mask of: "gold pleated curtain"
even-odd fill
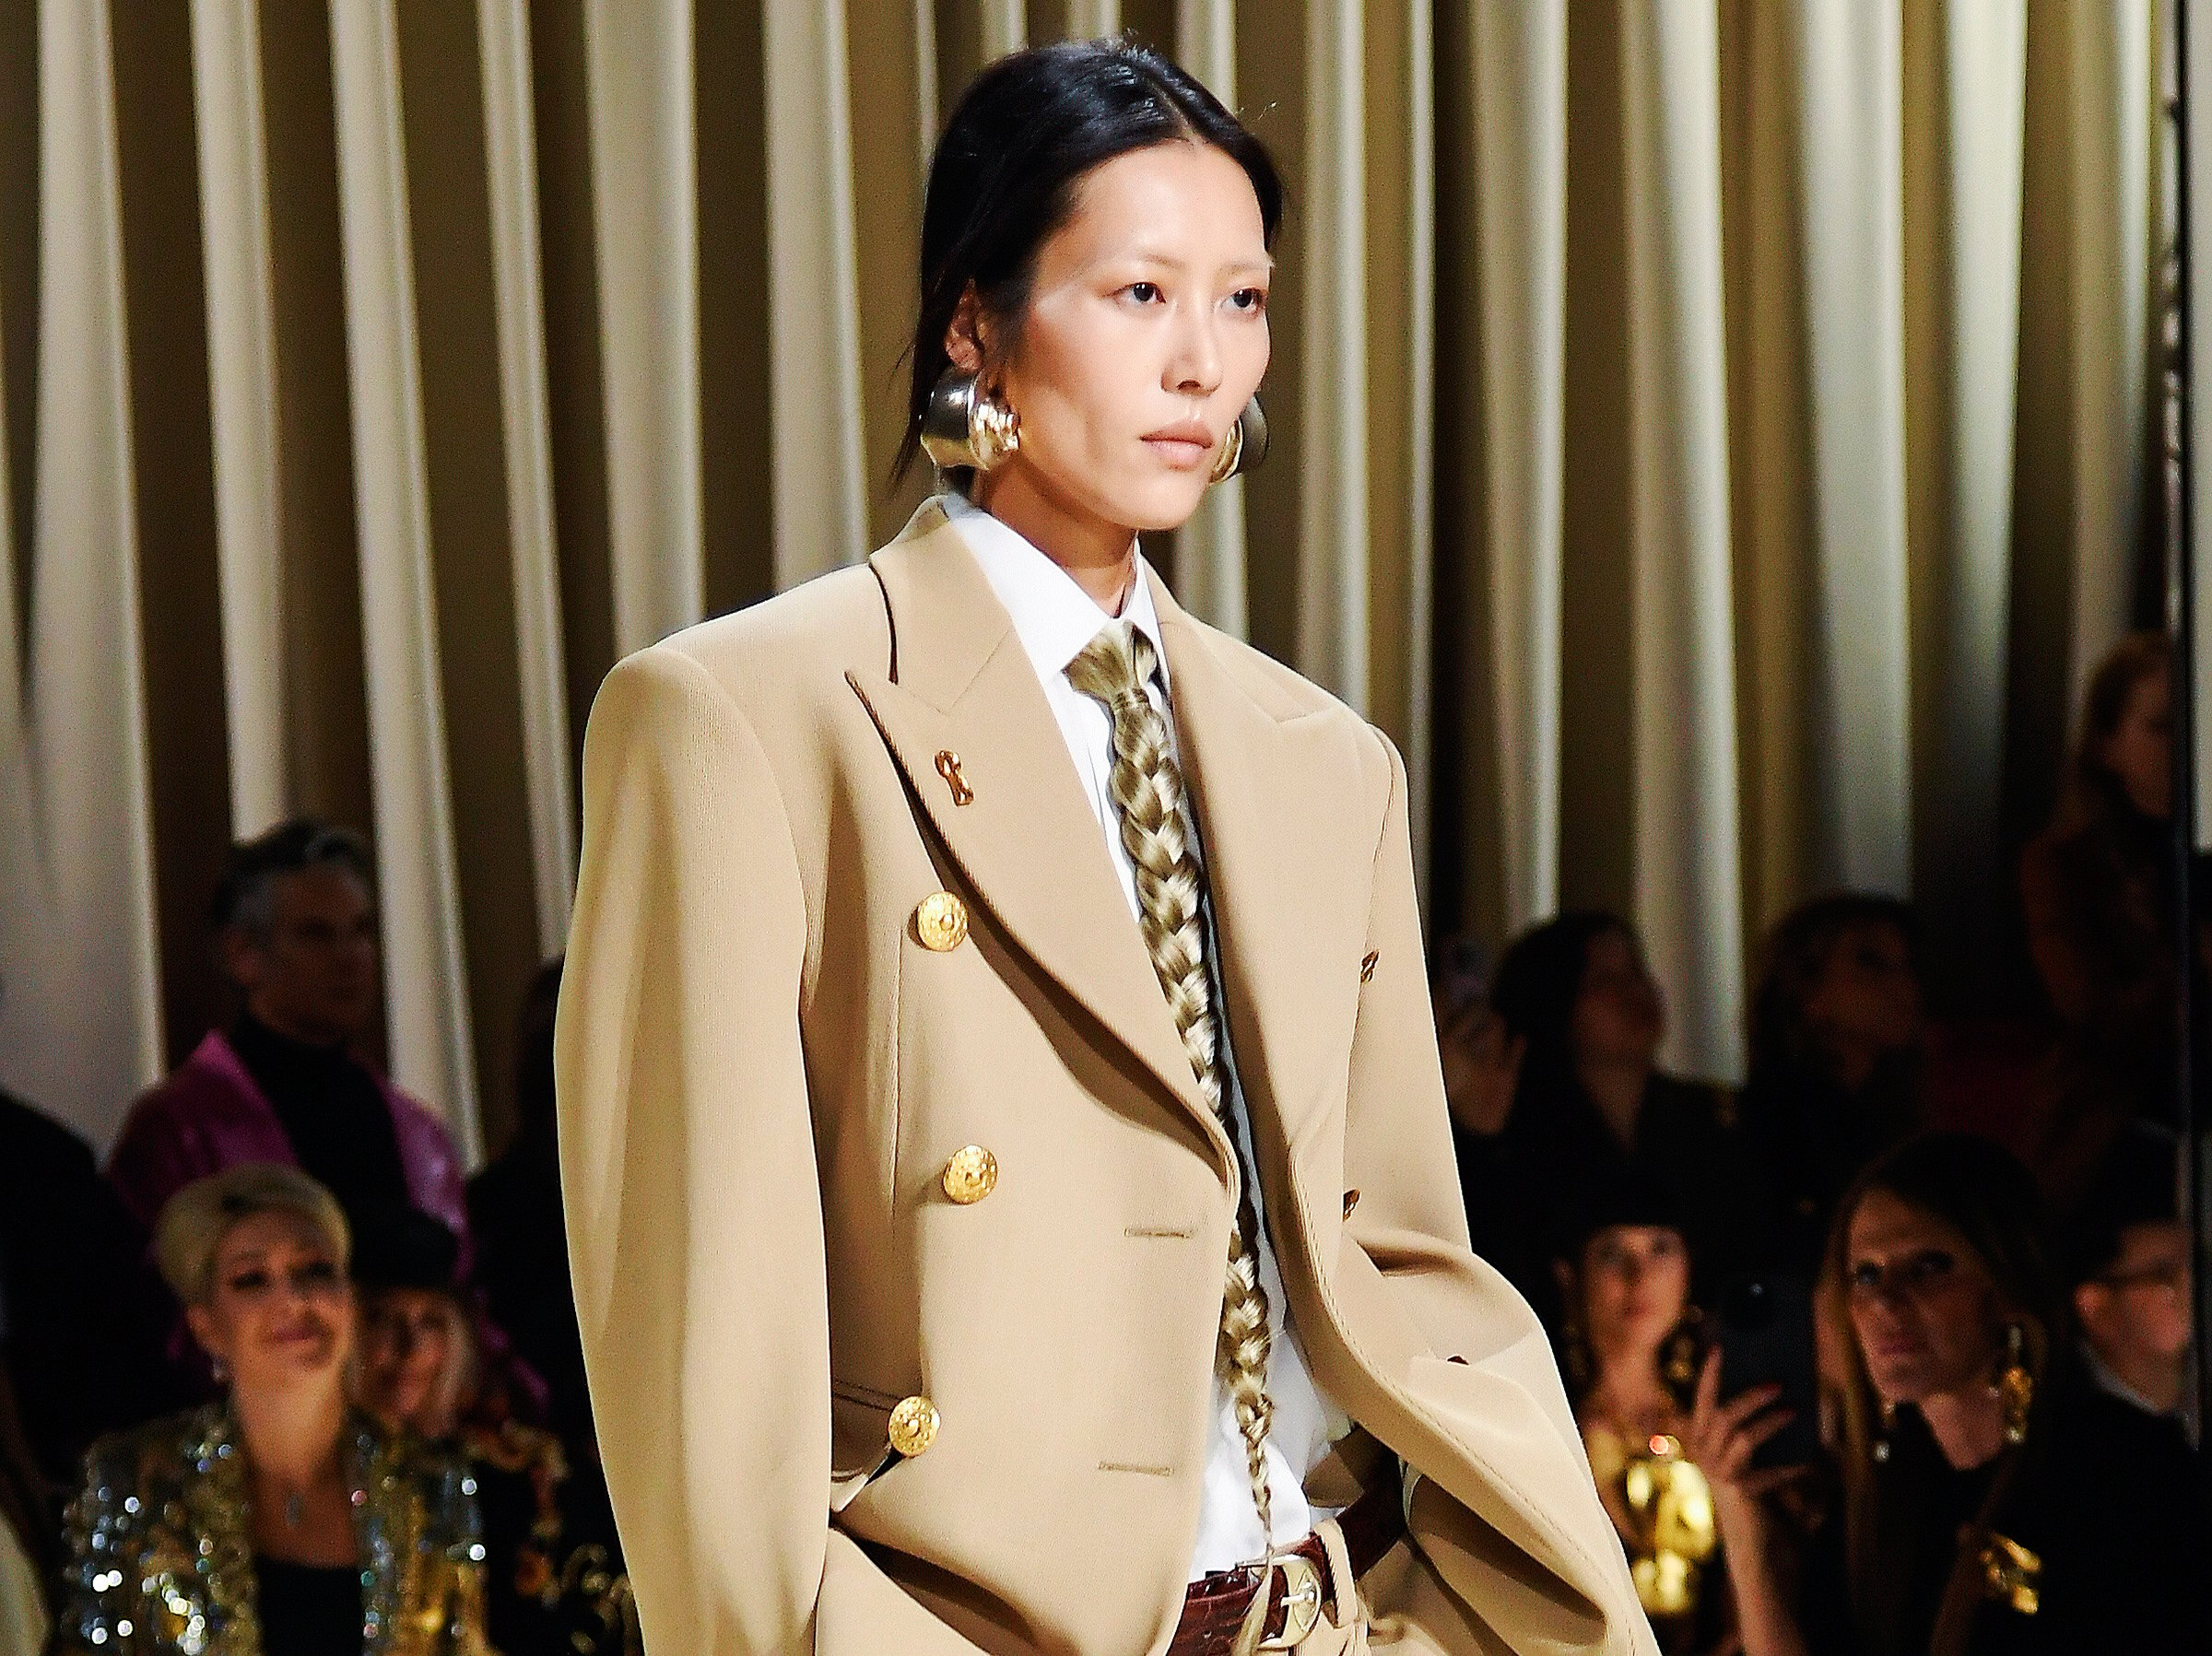
[[[203,915],[227,842],[301,810],[368,829],[381,867],[389,1060],[479,1154],[507,1130],[511,1015],[529,970],[561,940],[575,851],[575,757],[593,689],[620,652],[865,555],[919,498],[890,487],[925,160],[941,113],[982,61],[1026,41],[1132,31],[1191,65],[1271,144],[1291,185],[1267,386],[1275,453],[1155,553],[1192,606],[1331,686],[1406,751],[1433,926],[1498,938],[1563,903],[1613,905],[1641,923],[1675,1008],[1673,1061],[1717,1075],[1737,1066],[1748,939],[1803,894],[1841,884],[1923,894],[1940,947],[1983,965],[2004,925],[2004,860],[2048,802],[2084,667],[2143,605],[2157,257],[2171,213],[2154,88],[2163,40],[2143,6],[1852,0],[0,0],[0,1079],[105,1139],[130,1097],[220,1015]]]

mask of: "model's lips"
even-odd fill
[[[1142,440],[1168,464],[1179,469],[1194,469],[1207,459],[1216,446],[1212,434],[1201,421],[1192,419],[1172,424],[1146,434]]]

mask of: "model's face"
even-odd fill
[[[2101,758],[2138,812],[2161,819],[2171,815],[2171,689],[2168,673],[2160,670],[2147,673],[2132,687],[2120,722],[2104,743]]]
[[[947,346],[957,368],[982,370],[985,386],[1018,416],[1019,451],[985,480],[980,495],[1006,485],[1011,475],[1059,511],[1135,530],[1171,530],[1194,512],[1227,434],[1265,374],[1270,352],[1266,299],[1272,271],[1257,197],[1241,165],[1209,145],[1176,141],[1124,154],[1097,167],[1079,182],[1071,216],[1038,252],[1027,311],[1013,327],[981,319],[982,354],[957,326]]]
[[[2091,1345],[2116,1369],[2144,1363],[2178,1363],[2192,1344],[2192,1276],[2187,1229],[2178,1221],[2157,1221],[2125,1227],[2119,1253],[2104,1274],[2076,1290],[2076,1307]]]
[[[1889,1052],[1910,1049],[1920,1039],[1922,1024],[1921,988],[1913,967],[1909,942],[1902,929],[1895,924],[1869,922],[1847,928],[1836,940],[1807,997],[1806,1018],[1823,1046]]]
[[[361,1304],[359,1395],[362,1405],[388,1426],[434,1439],[451,1424],[441,1418],[454,1392],[453,1367],[463,1358],[464,1344],[459,1309],[451,1296],[430,1289],[384,1288],[364,1294]]]
[[[1665,1033],[1665,1017],[1660,993],[1633,939],[1623,932],[1609,930],[1599,934],[1589,945],[1584,974],[1572,1018],[1571,1041],[1577,1065],[1653,1064]]]
[[[1618,1360],[1649,1358],[1682,1320],[1688,1300],[1689,1258],[1681,1235],[1671,1227],[1619,1225],[1600,1231],[1584,1248],[1581,1277],[1586,1333],[1592,1355],[1603,1365]]]
[[[230,1227],[218,1245],[210,1290],[205,1303],[187,1308],[188,1323],[202,1346],[229,1371],[234,1390],[243,1394],[288,1392],[304,1386],[334,1383],[353,1348],[354,1308],[344,1268],[321,1231],[302,1216],[280,1211],[248,1215]]]
[[[277,877],[273,893],[272,922],[265,942],[234,930],[227,940],[226,958],[253,1016],[278,1032],[312,1044],[334,1045],[357,1039],[367,1027],[375,1004],[377,952],[376,919],[371,897],[356,875],[338,864],[325,863]]]
[[[1853,1329],[1875,1392],[1886,1403],[1918,1403],[1986,1384],[1995,1366],[2002,1337],[2003,1310],[1996,1289],[1977,1252],[1952,1227],[1884,1190],[1865,1193],[1853,1214],[1848,1229],[1848,1303]]]

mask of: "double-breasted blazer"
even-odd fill
[[[582,866],[556,1039],[561,1147],[580,1321],[606,1469],[648,1649],[696,1656],[813,1650],[828,1656],[1158,1653],[1180,1615],[1198,1520],[1236,1160],[1203,1098],[1034,668],[959,532],[932,503],[867,563],[683,632],[621,663],[598,694],[585,746]],[[1388,1447],[1417,1470],[1410,1537],[1366,1579],[1375,1609],[1411,1616],[1408,1650],[1643,1652],[1651,1638],[1537,1321],[1500,1277],[1468,1251],[1426,984],[1401,762],[1386,740],[1344,706],[1268,658],[1190,617],[1157,591],[1178,744],[1204,836],[1230,1027],[1290,1315],[1315,1380],[1360,1427],[1308,1487]],[[989,1151],[998,1177],[982,1200],[953,1201],[944,1169],[968,1145]],[[943,898],[922,926],[916,910],[941,891],[958,898],[968,927],[948,947]]]

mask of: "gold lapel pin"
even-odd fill
[[[935,757],[935,769],[948,782],[955,806],[964,806],[971,803],[975,796],[962,776],[960,759],[958,754],[950,750],[941,750]]]

